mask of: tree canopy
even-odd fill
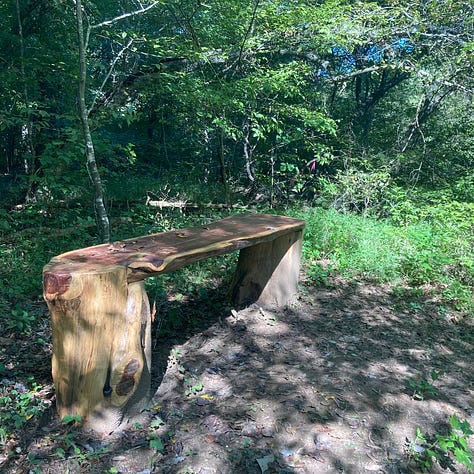
[[[234,189],[269,195],[271,200],[298,197],[328,199],[344,208],[385,213],[389,187],[442,188],[472,201],[472,108],[474,43],[472,18],[474,5],[458,0],[413,2],[332,0],[326,1],[170,1],[72,2],[37,0],[14,0],[0,5],[2,58],[0,90],[0,141],[3,158],[0,162],[8,204],[45,198],[60,199],[95,194],[96,212],[100,191],[112,179],[146,174],[170,180],[194,179],[202,183],[221,183],[222,199],[230,200]]]

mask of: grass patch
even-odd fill
[[[377,282],[403,282],[412,287],[420,287],[427,284],[435,286],[439,292],[443,301],[470,315],[474,314],[474,303],[471,298],[474,282],[474,238],[464,222],[445,222],[444,226],[438,221],[432,223],[428,220],[403,226],[397,225],[389,221],[317,208],[309,208],[292,212],[293,216],[306,219],[307,223],[303,247],[304,255],[310,276],[316,281],[321,281],[322,263],[327,272],[336,272],[350,278],[360,278]]]

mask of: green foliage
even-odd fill
[[[377,219],[350,214],[341,214],[332,209],[306,208],[304,212],[298,211],[293,215],[306,219],[307,223],[303,248],[310,275],[314,280],[323,282],[330,273],[335,271],[353,277],[361,277],[377,281],[402,281],[416,289],[428,284],[437,287],[443,302],[466,314],[473,314],[472,288],[474,284],[473,247],[472,234],[462,219],[458,225],[450,220],[442,224],[441,220],[434,222],[424,221],[403,226],[395,225],[388,220]],[[447,220],[447,215],[443,213],[443,218]]]
[[[467,314],[474,314],[474,177],[474,120],[472,112],[473,27],[469,2],[428,0],[422,3],[333,0],[280,2],[209,1],[162,4],[144,14],[116,17],[137,8],[137,2],[89,2],[83,7],[92,30],[89,39],[86,102],[91,106],[89,117],[110,213],[114,219],[114,240],[206,222],[226,213],[161,210],[145,206],[146,198],[216,203],[237,200],[246,205],[258,194],[273,206],[299,199],[331,209],[310,208],[294,213],[308,220],[304,245],[305,260],[312,283],[328,284],[331,274],[391,282],[415,296],[430,286],[441,298],[441,304]],[[0,3],[0,40],[3,67],[0,72],[0,300],[0,331],[26,336],[42,318],[30,303],[41,298],[41,269],[54,254],[98,243],[91,189],[84,161],[84,142],[77,114],[77,41],[73,2],[38,2]],[[157,313],[163,316],[160,336],[196,327],[206,310],[184,322],[179,310],[189,296],[200,298],[205,309],[206,295],[230,275],[235,256],[197,265],[147,283],[150,294],[166,305]],[[429,393],[430,380],[419,380],[416,392]],[[10,435],[10,428],[1,427],[0,440]],[[407,41],[407,49],[397,49],[397,40]]]
[[[61,423],[65,425],[78,423],[82,423],[82,421],[83,421],[81,416],[77,414],[69,414],[67,415],[66,415],[62,418]]]
[[[15,330],[15,332],[23,333],[27,333],[31,331],[33,326],[36,321],[36,316],[30,312],[17,307],[16,309],[11,310],[10,317],[7,317],[5,323],[5,328],[8,330]]]
[[[366,278],[386,281],[397,278],[400,274],[398,263],[402,249],[400,237],[397,229],[382,221],[350,214],[342,214],[334,210],[326,210],[319,208],[314,208],[295,214],[307,220],[303,245],[305,256],[310,262],[316,264],[320,261],[324,261],[327,269],[353,275],[361,275]]]
[[[164,451],[164,445],[157,431],[164,423],[162,419],[158,417],[152,420],[150,424],[150,430],[147,436],[149,443],[149,447],[161,453]]]
[[[386,207],[392,202],[391,187],[391,177],[389,173],[383,170],[371,171],[364,171],[360,169],[350,168],[343,171],[339,171],[333,179],[329,179],[324,177],[320,178],[320,194],[321,198],[331,203],[332,207],[343,212],[356,212],[365,215],[369,214],[377,216],[384,214]]]
[[[439,393],[437,389],[432,383],[439,379],[442,374],[443,373],[432,370],[429,377],[430,381],[426,378],[422,376],[412,378],[408,380],[408,385],[412,392],[412,398],[419,400],[424,400],[428,396],[435,396]]]
[[[160,438],[154,438],[149,440],[149,444],[150,448],[155,450],[159,452],[163,452],[164,450],[164,446]]]
[[[421,429],[417,427],[416,437],[414,441],[410,442],[407,439],[409,452],[416,466],[424,472],[428,472],[436,462],[444,469],[455,471],[455,462],[465,465],[468,469],[472,469],[472,453],[468,445],[468,438],[474,434],[468,422],[459,420],[458,416],[454,414],[449,419],[451,429],[449,433],[445,434],[436,433],[432,435],[422,433]]]
[[[185,387],[185,395],[188,396],[195,395],[203,390],[204,386],[203,387],[203,382],[199,380],[198,379],[195,375],[191,375],[190,377],[184,379]]]
[[[30,419],[40,416],[48,406],[41,399],[38,395],[38,392],[42,387],[33,382],[31,390],[22,384],[17,383],[11,387],[7,386],[3,389],[0,386],[0,445],[4,445],[13,433],[24,426]]]
[[[94,232],[95,224],[88,221],[81,208],[58,210],[51,214],[49,206],[44,203],[26,206],[10,214],[11,232],[0,240],[0,309],[4,303],[8,305],[0,316],[2,323],[0,327],[27,333],[38,318],[36,311],[30,309],[28,300],[37,299],[42,293],[42,281],[41,274],[43,266],[48,262],[51,257],[62,251],[74,248],[80,248],[97,242],[96,237],[91,236],[88,231]]]

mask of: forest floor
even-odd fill
[[[276,473],[378,473],[395,474],[417,472],[408,454],[408,444],[415,441],[417,426],[424,433],[449,433],[449,416],[454,414],[474,426],[474,325],[472,320],[457,321],[454,315],[440,308],[434,296],[400,297],[388,286],[359,283],[338,278],[317,289],[303,282],[299,300],[293,307],[273,311],[253,306],[240,311],[222,305],[223,290],[212,291],[202,299],[182,299],[181,316],[187,321],[199,319],[200,326],[155,339],[153,389],[155,394],[145,422],[115,436],[98,438],[63,427],[54,413],[54,402],[39,422],[26,424],[10,449],[14,454],[0,456],[0,472],[9,474],[30,472],[57,473],[269,474]],[[36,381],[42,385],[44,399],[53,394],[49,370],[49,354],[33,352],[29,341],[3,339],[2,359],[10,357],[12,374],[4,378],[0,390],[14,383],[14,369],[28,363]],[[436,464],[429,472],[448,472]],[[469,472],[457,463],[458,472]]]

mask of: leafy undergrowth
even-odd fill
[[[304,251],[310,274],[315,282],[323,282],[329,274],[341,274],[346,277],[375,282],[389,282],[402,291],[408,291],[414,294],[422,294],[427,291],[438,294],[440,306],[451,307],[466,315],[474,316],[474,301],[472,297],[474,286],[474,218],[468,213],[464,221],[460,220],[459,213],[453,215],[450,220],[446,212],[439,220],[429,219],[401,226],[389,220],[380,220],[318,208],[309,208],[302,211],[296,211],[293,215],[307,219],[307,226],[305,230]]]

